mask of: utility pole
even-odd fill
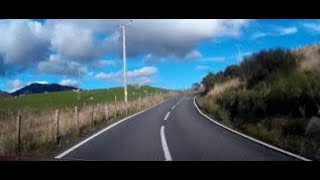
[[[122,25],[118,27],[121,28],[122,28],[122,36],[123,44],[122,42],[123,48],[123,69],[124,85],[124,95],[125,103],[127,104],[128,101],[127,96],[128,95],[127,90],[127,84],[126,69],[126,49],[125,28],[126,25],[125,25]],[[130,21],[127,25],[129,25],[132,21],[131,19]]]
[[[123,48],[123,69],[124,85],[124,94],[125,102],[127,105],[127,85],[126,70],[126,46],[125,42],[126,44],[125,37],[125,27],[124,25],[120,27],[122,27],[122,32]]]
[[[79,77],[78,81],[79,79],[78,92],[78,100],[80,100],[80,67],[78,70],[78,79]]]

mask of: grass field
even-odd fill
[[[29,111],[39,111],[52,109],[57,108],[71,107],[76,106],[80,106],[105,102],[111,102],[115,100],[115,96],[120,101],[124,99],[124,92],[122,87],[114,88],[94,90],[85,90],[80,92],[80,98],[78,101],[78,92],[70,91],[58,92],[43,94],[34,94],[10,98],[0,98],[0,111],[16,111],[20,110]],[[129,86],[128,89],[128,100],[133,100],[138,98],[139,96],[144,97],[151,94],[168,92],[168,90],[146,86],[137,87],[135,86]]]

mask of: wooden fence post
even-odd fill
[[[92,105],[92,111],[91,124],[93,128],[94,125],[94,105]]]
[[[125,115],[127,115],[128,111],[128,102],[126,103],[127,102],[123,102],[123,106],[125,111]]]
[[[59,145],[60,138],[59,135],[59,110],[57,109],[55,113],[55,120],[56,134],[56,140]]]
[[[117,116],[117,105],[116,107],[117,99],[115,95],[115,100],[114,105],[115,103],[115,107],[114,114],[116,118]]]
[[[16,130],[17,136],[17,155],[20,156],[21,154],[21,116],[19,111],[17,118]]]
[[[79,107],[75,106],[75,117],[76,125],[78,133],[80,133],[80,128],[79,119],[78,108]]]
[[[105,112],[105,119],[107,120],[109,117],[109,112],[107,103],[105,103],[105,110],[104,108]]]

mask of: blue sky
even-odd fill
[[[212,20],[208,19],[202,20],[150,20],[134,20],[126,28],[128,83],[135,85],[147,85],[175,89],[189,88],[195,82],[199,82],[210,71],[217,72],[223,70],[226,66],[239,63],[244,55],[248,55],[259,50],[279,47],[294,48],[318,42],[320,33],[320,20],[236,20]],[[130,20],[14,20],[0,20],[0,89],[11,92],[33,82],[46,83],[57,83],[65,85],[79,86],[85,89],[95,89],[109,87],[122,86],[123,82],[122,75],[122,44],[121,33],[116,25],[127,24]]]

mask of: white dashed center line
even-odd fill
[[[164,120],[167,120],[170,114],[170,112],[171,111],[167,112],[166,116],[165,116]]]

